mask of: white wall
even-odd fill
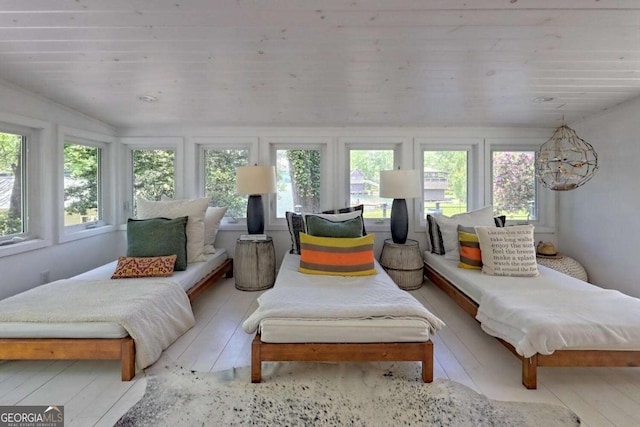
[[[52,196],[56,191],[55,148],[57,144],[57,127],[61,125],[106,135],[114,136],[114,129],[106,124],[13,86],[0,82],[0,122],[14,122],[18,120],[29,122],[36,122],[42,125],[41,147],[43,155],[39,167],[40,179],[37,191],[40,195],[37,206],[29,207],[42,212],[42,239],[47,245],[39,249],[8,255],[0,250],[0,299],[42,284],[42,273],[48,272],[50,280],[68,277],[114,259],[117,255],[121,245],[122,237],[120,231],[57,245],[55,235],[55,213],[58,205]]]
[[[576,190],[559,193],[559,249],[580,261],[586,268],[590,281],[603,287],[617,289],[630,295],[640,297],[640,201],[640,99],[636,99],[599,115],[571,124],[581,138],[593,145],[598,155],[599,169],[591,180]]]

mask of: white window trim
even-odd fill
[[[5,131],[28,134],[27,160],[28,173],[27,182],[28,232],[23,236],[27,240],[13,244],[0,247],[0,257],[9,256],[43,248],[52,245],[52,222],[49,209],[53,199],[52,192],[46,190],[51,188],[51,181],[48,177],[52,167],[50,159],[54,154],[52,144],[45,144],[45,140],[52,138],[52,126],[47,122],[18,115],[0,112],[0,127]]]
[[[132,150],[174,150],[174,170],[175,198],[179,199],[187,197],[184,190],[185,186],[184,180],[185,148],[185,142],[183,137],[124,137],[119,139],[120,143],[125,147],[122,161],[125,169],[123,185],[121,186],[123,197],[121,203],[122,209],[121,214],[122,216],[121,223],[126,225],[127,219],[133,217],[133,191]]]
[[[337,197],[332,208],[337,208],[349,206],[350,202],[350,193],[349,189],[350,183],[350,150],[385,150],[390,149],[394,151],[394,169],[399,167],[402,169],[412,169],[413,165],[411,161],[411,140],[407,137],[397,137],[364,136],[360,137],[342,137],[338,139],[338,165],[337,179],[342,185],[338,186]],[[390,227],[389,219],[365,219],[365,226],[368,231],[389,231]],[[413,219],[409,218],[410,232],[413,227]],[[407,200],[408,210],[411,211],[411,205],[412,201]]]
[[[261,153],[261,160],[263,164],[267,164],[275,166],[277,161],[276,150],[281,149],[293,150],[298,149],[320,150],[321,154],[321,173],[320,205],[322,210],[330,209],[331,190],[335,184],[334,178],[335,174],[332,166],[334,157],[332,138],[328,137],[266,137],[262,139],[262,145],[266,148]],[[263,195],[263,202],[267,203],[268,209],[265,209],[266,216],[265,221],[269,229],[278,230],[287,230],[287,225],[286,218],[277,218],[276,194]]]
[[[545,138],[486,138],[485,169],[487,172],[485,175],[485,203],[488,205],[492,203],[492,184],[493,178],[492,157],[494,151],[532,151],[537,152],[539,148],[547,139]],[[554,233],[556,226],[557,193],[553,191],[545,189],[538,185],[538,218],[534,221],[509,221],[508,224],[522,224],[526,223],[534,225],[536,233]]]
[[[478,209],[484,206],[482,194],[484,187],[482,183],[482,178],[483,168],[481,167],[480,154],[484,145],[484,140],[481,138],[448,138],[415,138],[414,150],[414,167],[424,174],[424,151],[467,151],[467,209],[470,210]],[[414,217],[416,221],[415,227],[415,231],[426,231],[426,216],[424,212],[424,203],[423,196],[414,200]]]
[[[195,171],[194,181],[197,192],[201,197],[205,197],[205,181],[204,183],[205,172],[204,151],[209,150],[232,149],[246,149],[249,153],[249,165],[254,164],[258,162],[259,144],[259,137],[192,137],[188,141],[195,146],[197,167]],[[241,231],[247,229],[246,222],[246,218],[236,218],[235,220],[225,217],[220,224],[220,230]]]
[[[114,137],[67,127],[59,126],[58,131],[58,187],[56,202],[58,215],[58,242],[62,243],[89,237],[114,231],[116,228],[115,195],[116,181],[115,164],[114,160],[115,142]],[[65,142],[69,142],[102,149],[100,166],[101,176],[101,196],[102,220],[93,223],[64,226],[64,146]]]

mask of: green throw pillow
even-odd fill
[[[314,215],[307,215],[305,219],[307,230],[307,234],[318,237],[325,237],[348,238],[362,237],[363,227],[363,221],[361,216],[342,221],[333,221]]]
[[[156,218],[141,220],[129,219],[127,226],[127,257],[151,257],[172,255],[176,255],[175,270],[178,271],[186,270],[187,266],[187,254],[186,247],[187,241],[185,229],[188,220],[187,216],[174,219],[160,218]]]

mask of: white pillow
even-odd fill
[[[520,226],[500,227],[487,227],[483,226],[475,227],[479,242],[483,266],[481,271],[486,274],[499,276],[532,277],[540,275],[537,266],[533,224]]]
[[[205,214],[204,221],[204,252],[208,254],[215,253],[215,246],[214,248],[215,241],[221,221],[227,211],[227,207],[208,207]]]
[[[210,198],[187,199],[183,200],[150,201],[138,196],[137,201],[137,219],[147,219],[161,217],[172,219],[184,216],[188,216],[188,221],[186,226],[187,246],[187,263],[205,261],[204,252],[204,219]]]
[[[433,215],[441,233],[445,252],[444,258],[452,260],[459,261],[459,243],[457,226],[460,225],[467,227],[480,226],[495,226],[493,210],[493,206],[488,206],[474,211],[453,215],[449,217],[439,214]]]

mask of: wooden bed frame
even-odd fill
[[[89,360],[121,360],[121,376],[123,381],[130,381],[135,375],[135,348],[133,339],[129,337],[113,339],[77,339],[63,338],[59,339],[21,338],[0,338],[0,359],[7,360],[72,360],[76,359]],[[233,260],[229,258],[216,268],[187,291],[188,298],[192,301],[215,283],[223,276],[228,278],[233,277]]]
[[[402,342],[388,343],[266,343],[262,341],[259,332],[252,341],[251,383],[261,383],[262,361],[418,361],[422,362],[422,381],[428,383],[433,381],[433,345],[431,341],[406,343]]]
[[[498,338],[500,342],[522,361],[522,384],[528,389],[537,389],[537,367],[640,367],[640,351],[591,350],[558,350],[549,355],[536,354],[530,357],[524,357],[518,354],[512,345]],[[451,282],[425,263],[424,270],[426,276],[430,280],[456,302],[462,309],[475,318],[478,310],[478,304],[466,295]]]

